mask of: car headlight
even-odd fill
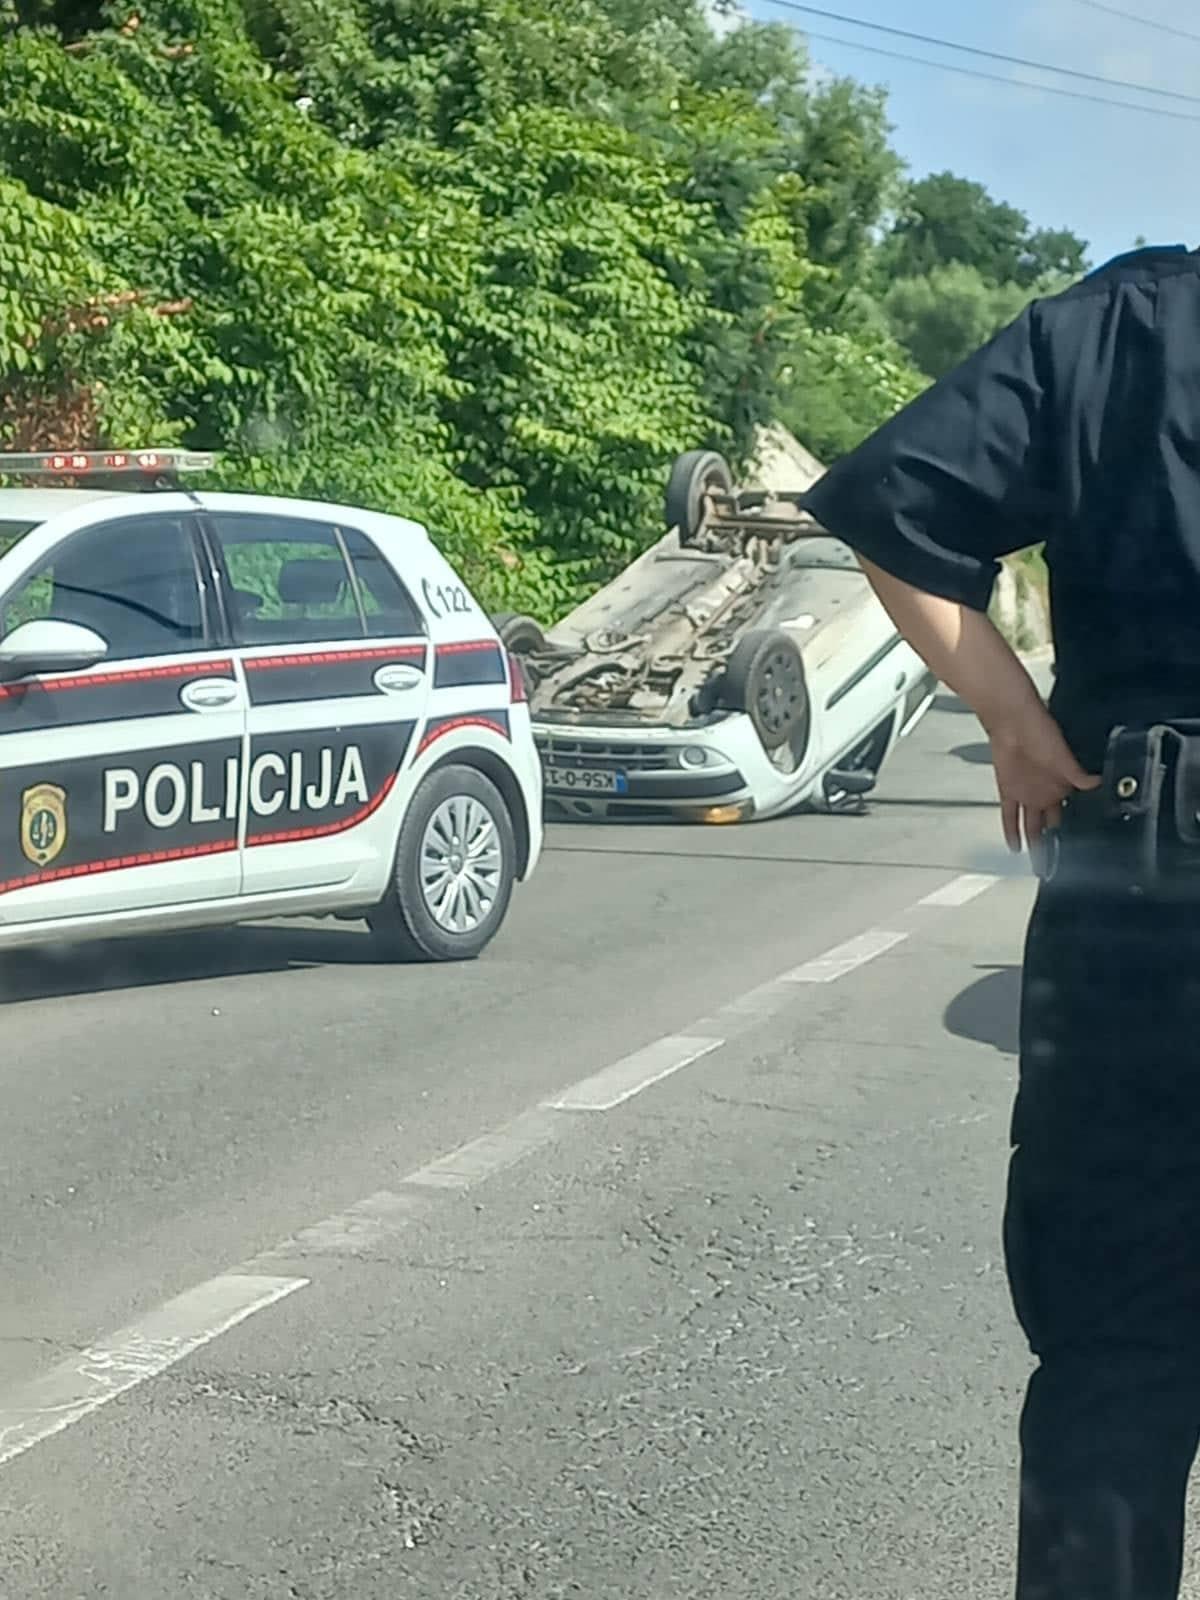
[[[694,745],[685,747],[680,751],[680,762],[682,766],[695,769],[702,768],[708,765],[712,759],[709,751],[703,747]]]

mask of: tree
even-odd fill
[[[885,307],[894,333],[921,371],[933,379],[945,375],[1017,315],[1031,295],[1017,284],[990,285],[975,266],[956,263],[938,267],[926,276],[897,280],[886,294]]]
[[[844,80],[836,80],[808,96],[802,123],[803,148],[797,171],[807,187],[806,245],[813,261],[833,268],[843,288],[857,281],[869,271],[875,233],[898,190],[902,163],[889,145],[883,94]]]
[[[1076,278],[1086,270],[1086,244],[1067,229],[1031,229],[1028,219],[1020,210],[992,199],[985,187],[945,171],[912,184],[897,219],[880,252],[879,265],[886,281],[919,277],[953,263],[973,268],[985,282],[995,285],[1013,282],[1030,286],[1050,273]]]
[[[806,327],[783,370],[779,419],[819,457],[828,463],[853,448],[922,390],[926,382],[907,361],[905,353],[887,334],[869,331],[843,332]]]
[[[449,368],[457,393],[443,410],[464,450],[463,472],[472,483],[510,486],[538,524],[540,546],[581,586],[600,581],[635,555],[657,519],[664,459],[715,428],[690,350],[696,333],[712,316],[697,258],[703,216],[673,193],[676,173],[619,127],[572,118],[565,110],[536,107],[514,113],[476,140],[460,165],[461,180],[484,198],[486,224],[480,235],[476,289],[446,313],[452,328]]]
[[[1089,269],[1086,244],[1068,229],[1039,229],[1028,235],[1017,281],[1027,284],[1034,284],[1040,281],[1058,279],[1073,281],[1083,276]]]
[[[1013,281],[1020,268],[1023,245],[1028,232],[1028,219],[1016,208],[994,201],[983,186],[945,171],[912,184],[893,229],[881,252],[881,263],[891,280],[919,278],[952,263],[971,267],[987,282]]]

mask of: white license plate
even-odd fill
[[[546,766],[544,773],[544,784],[547,789],[584,793],[621,794],[627,792],[627,781],[624,773],[599,768],[570,768]]]

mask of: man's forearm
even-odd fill
[[[930,595],[887,573],[860,556],[861,566],[900,633],[925,661],[935,675],[969,705],[989,733],[1020,717],[1032,704],[1043,705],[1035,684],[1009,645],[986,616],[956,602]]]

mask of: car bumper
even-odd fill
[[[630,820],[663,816],[709,821],[734,821],[753,816],[756,808],[752,791],[728,724],[717,724],[723,737],[714,737],[714,730],[638,729],[586,729],[534,723],[534,738],[542,761],[546,816],[554,820]]]

